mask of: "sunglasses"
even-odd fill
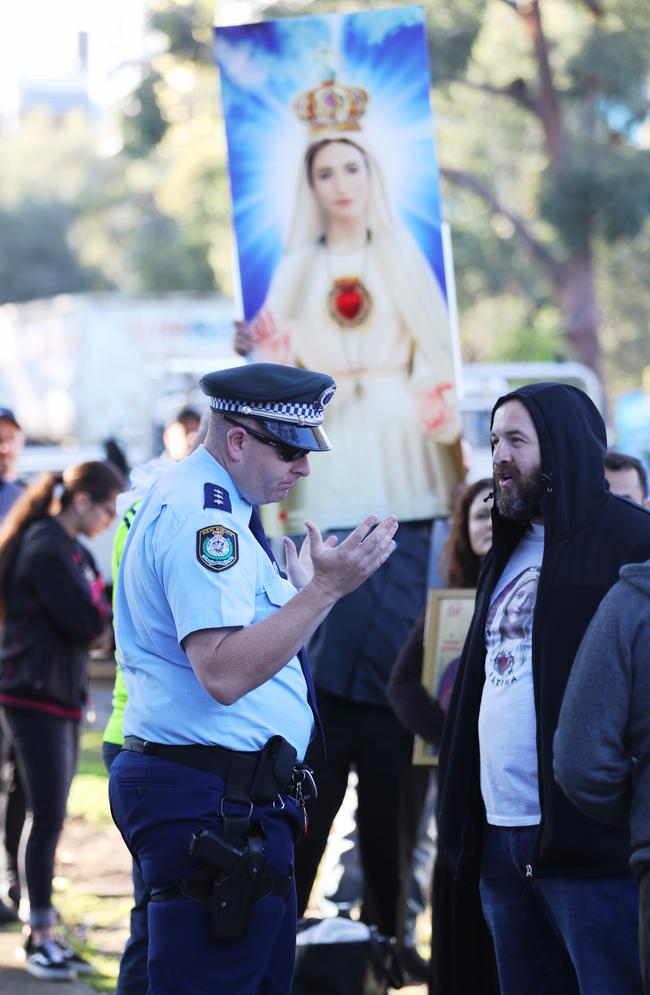
[[[298,448],[283,442],[274,440],[240,423],[229,416],[224,414],[224,420],[233,425],[242,429],[248,434],[260,442],[277,450],[280,459],[284,462],[294,462],[309,454],[311,450],[302,448]]]

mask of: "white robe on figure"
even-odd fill
[[[457,476],[449,447],[459,436],[459,415],[455,389],[448,314],[444,299],[432,270],[409,233],[399,227],[392,231],[372,234],[366,246],[350,253],[330,250],[319,240],[285,254],[278,264],[264,306],[255,323],[258,339],[255,360],[286,363],[331,374],[339,387],[327,412],[325,425],[334,450],[311,457],[311,474],[300,481],[284,504],[266,509],[265,525],[272,534],[303,532],[306,516],[323,529],[352,527],[368,514],[394,514],[403,522],[447,515]],[[359,277],[372,300],[368,316],[356,327],[342,327],[331,315],[327,301],[335,278]]]

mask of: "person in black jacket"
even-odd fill
[[[115,497],[124,488],[120,473],[108,463],[88,462],[65,471],[60,477],[47,473],[27,489],[10,510],[0,533],[0,610],[4,627],[0,656],[0,718],[6,735],[11,739],[32,820],[24,852],[24,871],[30,903],[30,933],[26,946],[26,970],[44,980],[69,980],[90,967],[68,945],[53,935],[55,915],[51,900],[55,852],[64,817],[68,793],[76,765],[80,717],[86,694],[87,649],[102,632],[110,618],[110,608],[102,596],[103,583],[87,550],[77,540],[78,535],[95,536],[110,524],[115,514]],[[62,489],[57,504],[53,503],[57,483]]]
[[[492,499],[492,480],[483,477],[467,486],[456,501],[452,514],[449,532],[440,557],[440,573],[448,588],[475,588],[483,559],[491,546],[492,532],[491,513]],[[396,715],[408,730],[438,747],[448,705],[447,692],[443,701],[433,699],[422,682],[422,673],[426,610],[422,610],[393,666],[386,691],[387,698]],[[455,676],[458,664],[453,660],[450,665]]]
[[[564,691],[580,641],[603,596],[616,581],[621,564],[644,561],[650,554],[650,519],[645,511],[607,492],[603,466],[606,438],[603,420],[586,394],[568,385],[547,383],[525,386],[499,399],[491,415],[495,498],[492,545],[479,580],[475,612],[464,650],[441,745],[439,774],[438,859],[434,889],[436,990],[451,995],[494,991],[494,951],[502,995],[575,993],[631,995],[642,992],[638,958],[636,888],[628,867],[630,843],[627,830],[606,826],[583,815],[565,796],[553,779],[552,742]]]
[[[0,857],[5,865],[0,870],[0,878],[6,875],[6,883],[3,888],[3,897],[7,901],[0,900],[0,924],[16,921],[18,907],[20,903],[20,890],[18,868],[18,851],[20,838],[25,819],[24,793],[9,742],[3,736],[0,724]],[[18,463],[24,446],[24,434],[12,410],[0,405],[0,524],[21,493],[25,483],[17,478]]]
[[[406,729],[439,748],[446,713],[460,658],[450,661],[436,691],[444,690],[438,698],[432,697],[422,682],[423,655],[425,632],[426,610],[423,610],[408,637],[392,669],[386,693],[393,710]],[[482,478],[465,487],[456,500],[452,514],[448,536],[442,549],[439,562],[440,576],[449,588],[475,588],[483,559],[491,546],[492,532],[491,512],[492,500],[492,479]],[[437,768],[431,768],[432,776],[429,788],[432,808],[437,794]],[[427,973],[431,975],[436,967],[430,963]],[[432,921],[432,934],[436,926]]]

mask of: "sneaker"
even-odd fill
[[[95,972],[93,965],[80,956],[61,936],[55,936],[53,940],[62,953],[66,963],[78,974],[90,974]]]
[[[76,971],[66,960],[60,948],[54,940],[46,939],[36,948],[29,937],[25,945],[26,957],[26,970],[33,976],[42,980],[55,981],[72,981],[76,979]]]

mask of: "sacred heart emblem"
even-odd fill
[[[371,302],[370,296],[362,281],[359,277],[342,277],[335,279],[328,298],[328,305],[329,313],[336,322],[343,327],[353,327],[362,323],[369,313]]]
[[[493,664],[493,668],[500,676],[504,676],[512,670],[514,665],[514,657],[510,652],[504,651],[500,651],[496,657]]]

